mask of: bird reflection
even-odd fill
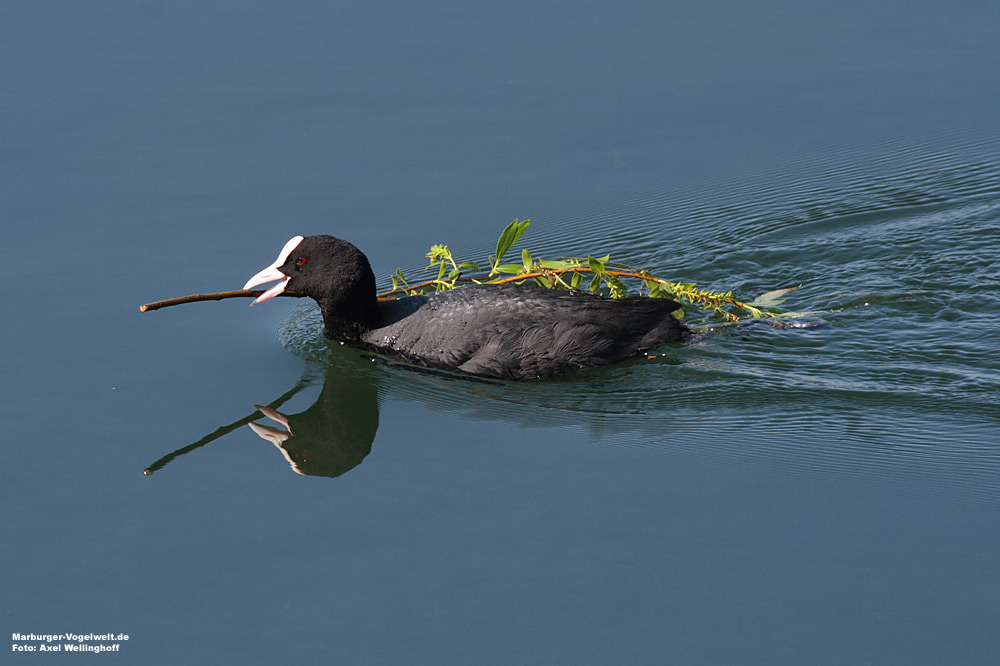
[[[301,413],[289,415],[279,411],[280,406],[313,383],[306,376],[290,390],[268,405],[255,405],[257,411],[161,458],[143,471],[147,477],[177,458],[193,451],[247,424],[259,436],[275,445],[294,471],[302,475],[337,477],[359,465],[370,452],[379,421],[377,373],[353,373],[347,376],[342,369],[332,366],[327,369],[321,392],[313,405]],[[274,424],[255,422],[263,418],[269,419]]]
[[[144,471],[150,476],[175,460],[245,426],[275,446],[295,473],[312,476],[337,477],[358,466],[370,454],[379,424],[381,395],[385,387],[396,401],[415,401],[427,412],[439,411],[470,422],[501,422],[531,429],[543,425],[582,428],[582,433],[595,440],[617,432],[638,432],[644,440],[662,438],[665,431],[676,437],[703,426],[701,416],[686,422],[678,414],[689,407],[688,391],[678,389],[676,368],[683,366],[667,352],[610,368],[590,370],[536,383],[515,383],[454,374],[377,357],[340,345],[314,342],[315,327],[296,322],[291,331],[302,334],[289,340],[289,346],[306,358],[304,376],[289,390],[266,405],[254,405],[254,412],[160,458]],[[309,408],[295,415],[283,406],[302,391],[321,384],[319,395]]]
[[[302,413],[287,416],[270,407],[254,405],[264,416],[280,425],[279,427],[252,422],[247,425],[263,439],[271,442],[279,449],[294,471],[303,475],[337,477],[357,466],[370,452],[378,426],[379,415],[376,386],[373,381],[345,381],[339,373],[329,372],[317,402]]]

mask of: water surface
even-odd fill
[[[1000,96],[996,93],[997,9],[990,3],[908,6],[706,3],[691,6],[572,4],[397,4],[36,2],[0,9],[0,213],[4,226],[3,422],[3,626],[12,633],[127,633],[122,663],[993,663],[1000,606],[998,511],[1000,352],[996,338],[1000,234]],[[534,220],[525,242],[537,256],[605,254],[668,277],[745,297],[800,284],[783,305],[810,326],[727,325],[691,312],[699,337],[650,359],[531,384],[481,382],[416,372],[324,342],[315,308],[298,301],[204,303],[139,314],[137,304],[160,298],[239,287],[296,234],[335,233],[365,249],[384,282],[397,265],[416,273],[432,242],[481,260],[513,217]],[[273,405],[295,434],[249,428],[248,421],[276,428],[254,405]],[[13,654],[18,663],[55,661],[42,655]]]

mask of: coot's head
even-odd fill
[[[264,302],[287,290],[297,292],[313,298],[319,303],[330,335],[355,334],[359,328],[367,328],[374,320],[377,306],[375,278],[369,263],[364,254],[349,242],[329,235],[317,235],[308,237],[296,236],[287,242],[275,262],[251,278],[243,288],[247,289],[277,280],[278,282],[254,300],[253,304]]]

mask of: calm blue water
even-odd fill
[[[1000,96],[997,85],[1000,11],[994,3],[836,4],[470,3],[150,3],[7,2],[0,10],[0,204],[4,323],[0,331],[4,429],[0,616],[5,634],[124,633],[116,663],[558,664],[836,664],[993,663],[1000,616],[1000,347],[996,334],[1000,295]],[[784,304],[818,327],[729,326],[692,314],[703,335],[654,359],[524,386],[414,373],[323,342],[316,310],[298,301],[199,303],[140,315],[140,302],[241,286],[295,234],[334,233],[362,247],[384,280],[398,265],[415,274],[432,242],[480,260],[514,217],[534,220],[524,242],[537,255],[601,254],[748,299],[774,288],[803,284]],[[273,405],[295,433],[282,451],[247,427],[257,405]],[[12,664],[77,659],[11,652]]]

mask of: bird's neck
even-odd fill
[[[374,328],[378,318],[377,301],[373,301],[369,303],[343,303],[319,302],[327,334],[334,339],[349,342],[359,341],[366,332]]]

